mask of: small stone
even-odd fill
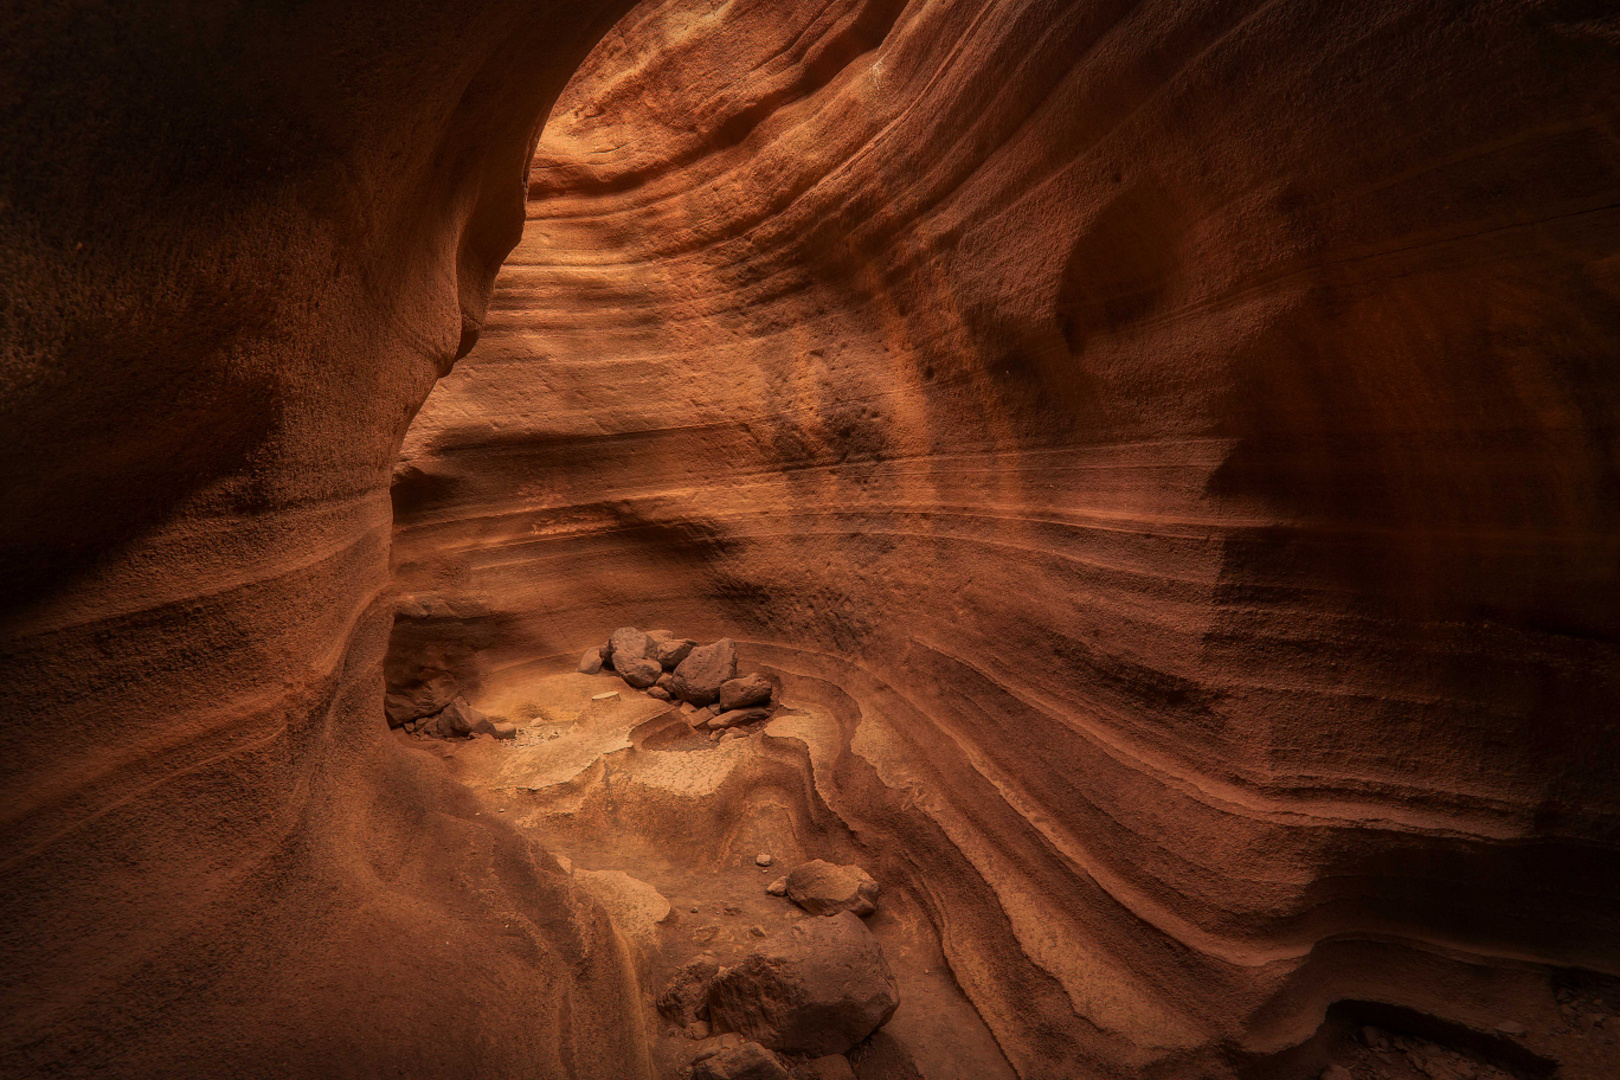
[[[492,723],[494,738],[501,740],[516,740],[518,733],[518,728],[516,724],[501,722]]]
[[[757,938],[762,938],[766,936],[766,930],[761,926],[756,924],[749,927],[749,934]]]
[[[649,696],[658,700],[662,700],[666,701],[671,700],[672,696],[670,692],[661,686],[654,685],[646,690]]]
[[[769,895],[778,896],[785,896],[787,892],[787,877],[779,878],[772,882],[766,887],[766,891]]]
[[[787,877],[787,896],[806,911],[818,915],[832,915],[842,911],[850,911],[859,916],[866,916],[875,911],[881,886],[861,867],[835,865],[819,859],[798,865]]]
[[[608,691],[592,696],[592,701],[601,702],[617,700],[621,697],[618,691]]]
[[[1527,1030],[1522,1024],[1512,1021],[1505,1021],[1497,1024],[1497,1030],[1502,1033],[1514,1037],[1521,1037],[1527,1034]]]
[[[646,689],[654,686],[661,671],[656,661],[643,658],[627,658],[616,665],[616,669],[628,684],[638,689]]]
[[[755,672],[724,682],[719,689],[719,704],[722,709],[727,711],[768,704],[775,690],[773,683],[763,674]]]
[[[777,1056],[757,1042],[745,1042],[739,1046],[702,1054],[694,1061],[691,1076],[692,1080],[789,1080],[789,1073]]]
[[[686,1037],[695,1041],[708,1038],[711,1031],[708,1021],[698,1020],[686,1026],[684,1030]]]
[[[716,925],[709,925],[696,928],[693,933],[692,937],[694,941],[700,944],[706,944],[712,941],[717,935],[720,928]]]
[[[740,729],[735,728],[721,732],[721,741],[725,741],[731,739],[743,739],[747,737],[747,733]]]
[[[666,670],[657,680],[655,685],[669,691],[673,694],[673,688],[674,676]]]
[[[579,673],[593,675],[600,673],[603,667],[603,657],[601,647],[593,647],[586,650],[582,656],[578,666]]]
[[[683,716],[689,717],[699,711],[697,707],[688,702],[683,702],[680,706],[680,711]]]
[[[755,864],[760,867],[767,867],[771,866],[774,860],[772,855],[765,853],[760,853],[756,855]]]
[[[695,648],[675,667],[673,688],[677,697],[698,705],[708,705],[718,700],[720,685],[736,677],[737,653],[735,643],[730,639],[722,639],[709,645]]]

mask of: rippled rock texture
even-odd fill
[[[1620,975],[1620,456],[1620,20],[1602,3],[832,1],[822,5],[676,0],[642,4],[599,47],[559,101],[530,174],[528,231],[499,278],[482,344],[435,391],[408,436],[394,487],[396,578],[410,598],[395,656],[457,641],[463,676],[529,662],[564,670],[616,625],[665,626],[703,641],[724,636],[840,706],[844,742],[816,783],[867,849],[877,878],[928,907],[955,975],[1023,1077],[1316,1075],[1309,1039],[1325,1017],[1425,1016],[1478,1032],[1553,1010],[1549,973],[1568,967]],[[1566,1076],[1604,1076],[1613,1050],[1563,1058]]]
[[[389,626],[390,467],[408,422],[434,382],[473,341],[496,270],[521,231],[525,170],[538,121],[625,2],[101,3],[7,3],[0,15],[0,451],[5,464],[0,532],[0,661],[7,725],[0,818],[0,1074],[9,1077],[635,1077],[649,1068],[623,947],[591,901],[432,765],[390,743],[380,710]]]

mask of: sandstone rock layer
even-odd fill
[[[481,665],[567,664],[612,625],[667,625],[700,640],[734,637],[745,655],[822,692],[845,726],[818,775],[823,797],[877,853],[874,876],[929,906],[954,974],[1024,1077],[1228,1075],[1290,1069],[1323,1020],[1389,1006],[1476,1031],[1552,1009],[1548,973],[1565,968],[1620,975],[1619,485],[1620,22],[1601,5],[1566,3],[1067,2],[843,0],[816,6],[653,2],[611,32],[560,100],[530,175],[528,231],[499,279],[482,345],[437,388],[409,435],[394,489],[396,578],[410,595],[481,604],[493,628]]]

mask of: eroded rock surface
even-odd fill
[[[1333,1001],[1376,998],[1482,1030],[1544,1010],[1548,970],[1620,968],[1617,728],[1599,721],[1620,697],[1620,513],[1612,418],[1620,413],[1617,368],[1620,76],[1614,15],[1593,4],[1355,4],[852,2],[806,7],[649,3],[604,43],[561,101],[530,176],[531,232],[505,272],[481,349],[440,386],[412,429],[397,538],[401,582],[455,580],[509,618],[491,664],[589,645],[606,625],[651,620],[702,640],[732,636],[751,660],[823,685],[842,713],[819,791],[898,865],[869,865],[888,891],[923,878],[952,969],[1024,1076],[1209,1074],[1310,1041]]]
[[[739,962],[722,968],[709,984],[708,1004],[710,1019],[720,1030],[737,1032],[775,1050],[817,1056],[843,1053],[887,1022],[899,1003],[897,987],[877,942],[857,916],[846,912],[824,918],[807,918],[760,942]]]
[[[630,5],[612,0],[190,5],[139,1],[24,3],[0,15],[0,450],[6,477],[0,525],[0,675],[12,692],[6,720],[27,734],[7,751],[0,807],[0,1076],[135,1078],[187,1075],[284,1080],[349,1075],[643,1077],[650,1071],[642,1009],[625,956],[599,907],[422,755],[388,733],[383,662],[396,612],[389,576],[390,466],[407,425],[433,384],[478,338],[495,272],[523,228],[523,175],[537,125],[597,37]],[[413,606],[400,624],[433,624],[437,639],[474,617],[471,605]],[[446,704],[437,688],[406,711]]]
[[[801,864],[793,869],[785,879],[784,894],[811,914],[824,916],[847,910],[858,916],[870,915],[876,910],[880,889],[878,882],[859,866],[843,866],[817,859]]]

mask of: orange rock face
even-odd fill
[[[1620,24],[1601,5],[1518,3],[1473,6],[849,0],[822,6],[645,3],[606,38],[559,101],[530,174],[528,230],[498,282],[482,344],[436,389],[408,435],[395,486],[395,575],[414,605],[397,641],[477,640],[468,671],[538,660],[565,669],[616,625],[663,626],[704,641],[724,636],[843,710],[844,744],[818,790],[886,862],[870,866],[885,885],[926,899],[953,972],[1021,1076],[1311,1075],[1310,1038],[1322,1022],[1396,1008],[1487,1033],[1508,1016],[1551,1016],[1550,971],[1620,972],[1620,634],[1620,367],[1620,47]],[[1566,1075],[1605,1076],[1614,1050],[1561,1054]]]
[[[0,453],[7,465],[0,533],[0,652],[8,724],[0,823],[0,1072],[8,1077],[642,1076],[649,1066],[623,951],[597,907],[429,764],[391,743],[379,711],[388,631],[389,466],[410,419],[433,383],[475,338],[495,272],[522,228],[523,177],[538,122],[623,2],[340,3],[302,4],[11,3],[0,16]]]

